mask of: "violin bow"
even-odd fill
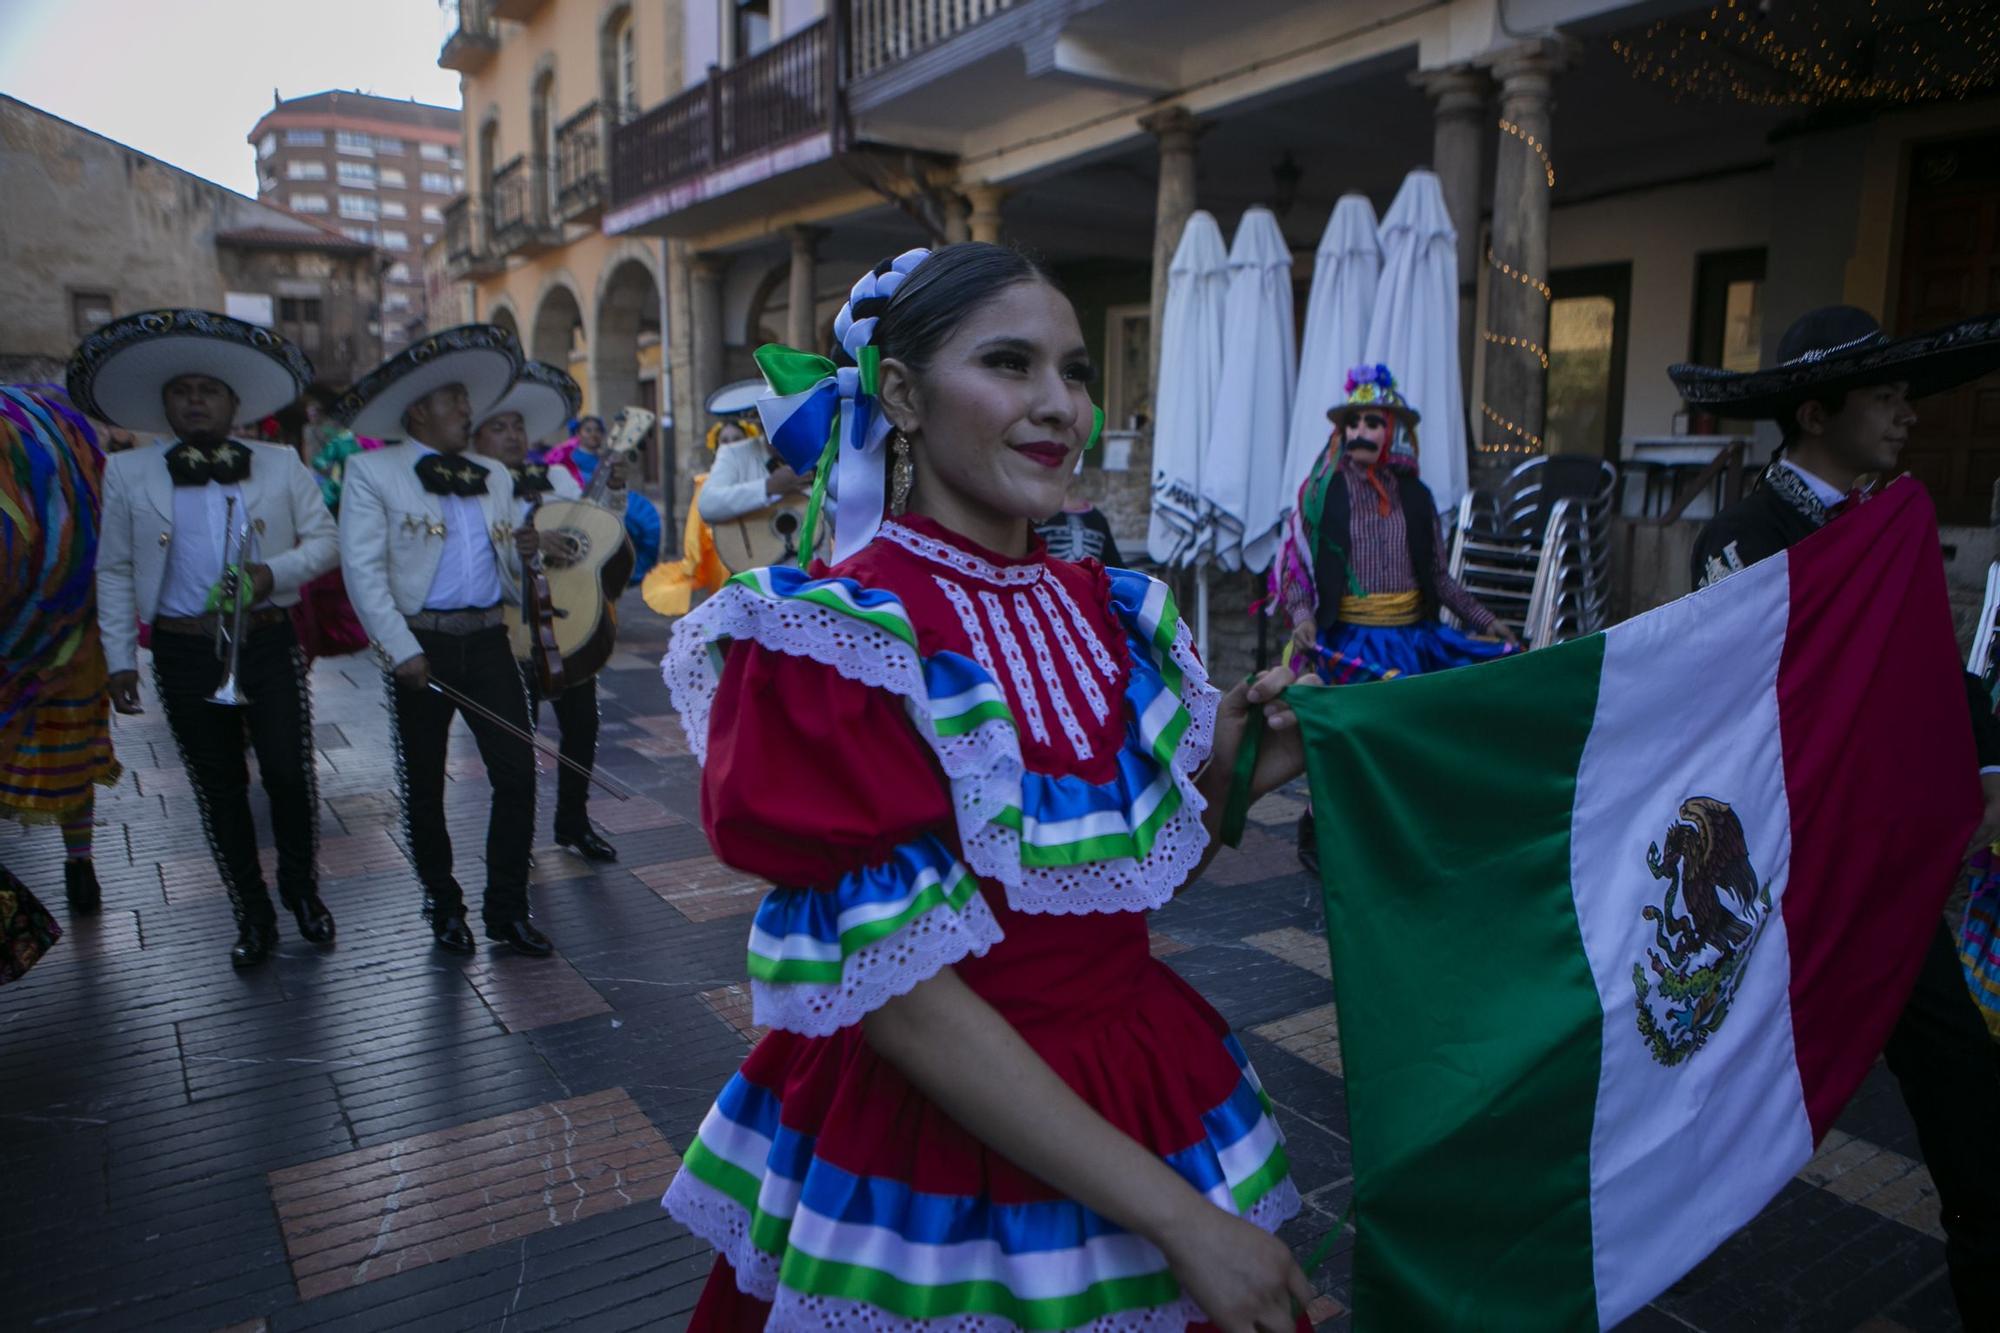
[[[432,677],[427,686],[469,712],[497,726],[527,743],[538,752],[582,775],[621,801],[631,799],[639,793],[608,774],[601,774],[562,755],[555,746],[494,713],[456,689]]]

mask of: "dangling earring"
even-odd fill
[[[891,514],[899,516],[905,512],[914,477],[914,467],[910,442],[906,434],[899,427],[891,442],[892,461],[891,474]]]

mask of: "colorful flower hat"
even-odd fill
[[[1421,418],[1420,413],[1403,397],[1388,366],[1378,364],[1356,366],[1349,370],[1343,385],[1348,399],[1329,408],[1326,415],[1337,429],[1344,429],[1354,415],[1365,408],[1390,413],[1397,426],[1389,451],[1390,461],[1414,464],[1417,457],[1416,427]]]

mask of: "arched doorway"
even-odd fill
[[[486,322],[502,328],[518,340],[520,336],[518,320],[511,306],[503,302],[495,305],[488,314]]]
[[[525,346],[530,357],[577,375],[583,368],[574,364],[585,345],[583,316],[575,294],[567,284],[556,281],[544,292],[534,314],[530,337]]]
[[[638,405],[662,416],[664,369],[660,294],[655,270],[641,258],[630,254],[613,262],[600,285],[590,345],[592,402],[596,411],[608,417],[627,405]],[[664,514],[675,515],[675,468],[658,429],[645,450],[643,477],[646,487],[662,497]]]

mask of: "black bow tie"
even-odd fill
[[[465,458],[432,453],[422,457],[415,465],[416,474],[425,489],[435,495],[469,497],[483,495],[487,493],[487,478],[485,469]]]
[[[232,441],[223,441],[208,449],[190,442],[178,443],[167,451],[165,459],[171,480],[178,486],[200,486],[212,481],[226,485],[239,482],[249,475],[252,459],[250,451],[245,447]]]
[[[547,465],[528,464],[512,470],[515,478],[514,492],[515,498],[522,499],[550,493],[553,489]]]

